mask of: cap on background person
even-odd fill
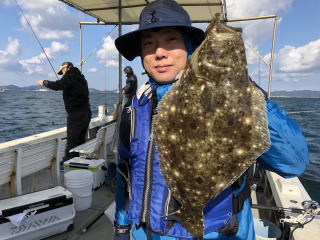
[[[127,60],[132,61],[135,57],[140,56],[140,33],[144,30],[153,28],[168,27],[177,27],[190,37],[193,45],[194,49],[202,42],[205,36],[203,30],[195,27],[191,26],[192,23],[189,15],[176,1],[172,0],[157,0],[147,5],[142,11],[140,15],[140,21],[139,28],[136,30],[123,35],[119,37],[115,40],[115,45],[118,50]]]
[[[60,67],[60,69],[57,73],[58,75],[62,75],[63,73],[62,74],[62,69],[66,67],[73,67],[73,64],[70,62],[63,62]]]
[[[123,71],[124,71],[125,74],[133,74],[133,71],[131,67],[130,66],[126,66]]]

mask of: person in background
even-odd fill
[[[89,101],[89,92],[87,80],[85,78],[78,68],[74,67],[71,62],[63,62],[58,73],[59,75],[63,75],[60,80],[55,81],[43,80],[39,80],[38,83],[39,86],[44,86],[50,89],[57,91],[62,90],[64,103],[67,114],[67,143],[65,151],[65,155],[61,163],[61,167],[63,170],[63,162],[68,160],[74,157],[78,157],[80,155],[75,152],[70,153],[69,151],[73,148],[84,143],[85,143],[87,130],[91,119],[91,111]]]
[[[127,78],[126,80],[126,84],[122,89],[122,93],[126,95],[127,101],[126,106],[129,106],[131,102],[132,98],[136,93],[137,89],[137,78],[132,69],[130,66],[126,66],[123,70]]]
[[[116,196],[115,235],[114,240],[129,240],[131,234],[134,239],[139,240],[151,239],[164,240],[194,239],[179,221],[170,220],[165,217],[179,209],[179,203],[169,194],[168,187],[161,172],[157,151],[150,137],[152,116],[158,103],[174,82],[179,81],[179,77],[186,66],[191,55],[196,48],[204,40],[204,32],[200,29],[191,26],[191,21],[189,15],[175,0],[157,0],[147,5],[141,12],[139,29],[128,33],[116,39],[115,44],[119,52],[131,62],[137,56],[141,57],[142,64],[149,77],[149,81],[142,86],[132,100],[131,111],[124,111],[122,121],[128,121],[120,124],[120,132],[118,169],[124,177],[117,186]],[[244,173],[238,180],[209,202],[203,210],[204,216],[204,234],[203,239],[214,239],[255,240],[255,235],[252,214],[250,204],[250,189],[247,177]],[[274,102],[266,97],[266,105],[271,144],[270,149],[257,159],[259,165],[284,177],[293,177],[302,173],[309,162],[306,140],[296,123],[285,115]]]

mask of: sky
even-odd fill
[[[52,66],[56,72],[63,61],[69,61],[79,66],[80,59],[79,22],[84,21],[97,22],[95,19],[57,0],[17,0],[22,9],[24,16],[13,0],[0,0],[0,73],[1,71],[0,86],[13,84],[21,87],[35,85],[39,79],[58,80]],[[271,90],[315,90],[320,91],[320,0],[227,0],[227,14],[229,19],[269,15],[274,14],[278,16],[274,58],[272,75],[273,79]],[[98,25],[100,26],[83,26],[83,73],[88,81],[89,87],[101,90],[113,90],[118,88],[118,53],[114,45],[114,41],[118,34],[117,26]],[[249,75],[266,90],[268,86],[268,67],[272,42],[272,35],[274,19],[240,22],[231,24],[243,28],[243,37],[245,41]],[[140,57],[131,62],[123,59],[123,67],[131,65],[137,76],[140,85],[148,79],[143,74]],[[27,23],[24,15],[30,24],[50,60],[52,67],[46,58],[40,46]],[[123,33],[137,29],[137,25],[123,26]],[[205,29],[208,24],[199,24],[194,26]],[[123,85],[126,77],[123,75]]]

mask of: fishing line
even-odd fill
[[[107,88],[106,90],[107,86],[107,58],[105,64],[105,69],[104,73],[105,77],[105,85],[104,88],[105,86],[104,92],[105,90],[105,105],[107,113],[108,113],[107,102]]]
[[[105,60],[105,69],[104,73],[105,77],[105,84],[104,88],[105,96],[105,105],[107,114],[108,114],[107,99],[107,57]],[[116,24],[109,33],[104,37],[99,45],[92,51],[91,55],[90,55],[86,58],[89,58],[98,47],[99,46],[100,46],[103,41],[110,35],[117,26]]]
[[[100,47],[104,41],[113,31],[118,25],[115,25],[102,39],[100,43],[96,46],[84,60],[82,60],[81,65],[82,65],[95,53],[99,46]],[[104,100],[107,113],[108,113],[107,102],[107,68],[106,63],[107,65],[107,60],[106,58],[104,75],[105,79],[104,90],[105,93]]]
[[[30,23],[26,17],[23,10],[19,4],[18,4],[17,0],[14,0],[17,6],[20,10],[22,15],[26,21],[33,34],[40,46],[43,52],[51,67],[58,81],[59,79],[55,70],[53,66],[44,49],[36,34],[33,29]]]
[[[267,67],[269,67],[270,63],[269,65],[260,54],[250,45],[246,42],[244,40],[245,45],[248,46],[248,49],[249,47],[252,52],[253,50],[253,53],[257,55],[258,58],[264,62]]]
[[[109,32],[101,41],[91,52],[83,61],[82,59],[82,65],[87,61],[89,57],[90,57],[96,52],[97,48],[101,46],[102,42],[109,36],[118,25],[115,25],[111,31],[109,31]]]

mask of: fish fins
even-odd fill
[[[261,90],[254,86],[251,86],[253,92],[252,96],[253,110],[252,108],[253,124],[253,141],[252,141],[255,146],[257,146],[257,150],[254,150],[258,152],[254,157],[255,159],[265,152],[270,148],[270,139],[268,125],[268,120],[266,114],[266,104],[264,95],[261,91]]]
[[[184,226],[191,235],[195,237],[200,238],[204,235],[204,225],[203,218],[204,220],[202,208],[197,206],[196,209],[192,210],[182,207],[177,211],[172,213],[167,216],[167,220],[171,221],[170,220],[178,222]]]

